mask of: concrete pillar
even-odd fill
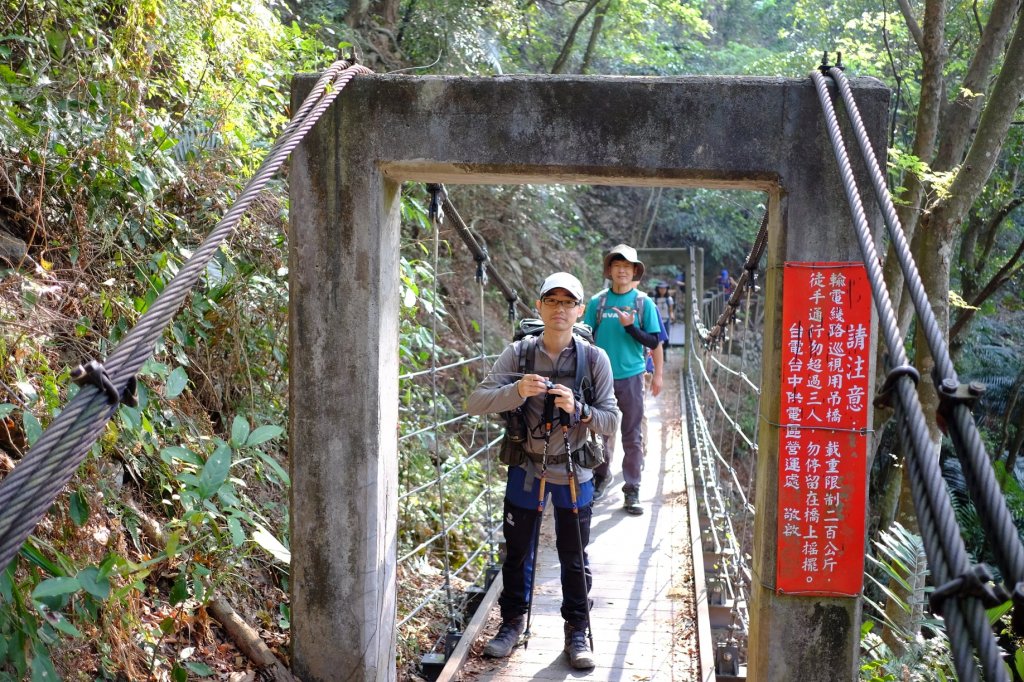
[[[395,664],[398,382],[399,183],[385,178],[358,143],[350,110],[333,105],[293,154],[290,178],[290,411],[292,640],[294,673],[305,682],[345,680],[396,680]],[[293,96],[293,111],[302,99]]]
[[[693,268],[694,252],[694,247],[687,247],[684,259],[683,271],[687,282],[684,298],[684,326],[685,332],[684,339],[685,347],[683,368],[685,372],[689,373],[691,369],[691,355],[694,349],[693,320],[693,305],[691,293],[695,284],[694,280],[695,276]]]
[[[768,193],[771,218],[766,284],[769,301],[777,294],[785,259],[839,260],[856,258],[854,237],[811,79],[681,77],[671,78],[509,76],[492,78],[357,76],[293,155],[291,174],[290,286],[292,534],[292,628],[294,672],[304,680],[394,680],[397,484],[398,198],[402,181],[481,184],[550,183],[753,189]],[[753,680],[854,681],[860,612],[858,600],[776,596],[773,592],[777,429],[761,429],[750,666]],[[781,343],[777,307],[767,313],[761,411],[768,421],[778,423],[778,354]],[[889,91],[873,79],[853,79],[852,87],[877,150],[883,150]],[[293,83],[293,111],[316,79],[304,75]],[[703,253],[697,253],[694,285],[703,297]]]
[[[703,315],[703,304],[705,288],[704,276],[704,251],[703,247],[697,247],[695,250],[696,273],[697,299],[700,306],[699,311]],[[714,320],[704,320],[705,324],[712,323]]]
[[[827,129],[817,101],[792,99],[782,133],[794,144],[785,171],[786,185],[770,189],[763,352],[760,410],[763,419],[758,438],[759,453],[756,472],[754,570],[751,609],[751,621],[756,624],[749,640],[748,667],[750,682],[853,680],[858,678],[859,632],[862,605],[859,598],[785,595],[775,592],[778,474],[780,432],[781,368],[783,333],[781,327],[783,264],[787,261],[862,261],[834,156],[827,144]],[[885,156],[885,107],[876,107],[867,112],[860,106],[878,155]],[[860,163],[856,163],[860,187],[870,187]],[[876,210],[868,213],[877,232],[881,217]],[[872,339],[876,339],[876,319],[872,317]],[[847,129],[846,140],[855,140]],[[873,381],[867,395],[873,395]]]

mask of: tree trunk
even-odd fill
[[[1012,475],[1015,465],[1016,460],[1024,446],[1024,425],[1018,425],[1015,436],[1009,448],[1005,465],[1007,472]]]
[[[345,23],[352,27],[356,27],[362,25],[366,18],[369,12],[370,0],[350,0],[348,10],[345,17]]]
[[[943,73],[947,59],[944,41],[944,32],[946,13],[945,0],[929,0],[926,5],[922,32],[919,28],[923,67],[920,95],[912,154],[921,160],[930,160],[935,150],[943,93]],[[913,175],[904,181],[908,191],[902,196],[906,203],[896,210],[908,243],[912,243],[916,231],[919,208],[926,198],[925,187],[919,176]],[[900,310],[904,289],[904,277],[891,246],[884,266],[886,285],[892,299],[894,310]],[[909,9],[905,9],[904,15],[912,32],[916,26]],[[901,331],[905,334],[910,321],[901,317],[899,321]]]
[[[371,14],[380,19],[382,28],[392,29],[397,23],[400,0],[372,0],[351,0],[345,19],[346,24],[353,27],[364,25]]]
[[[1008,36],[1020,4],[1020,0],[995,0],[981,37],[978,48],[975,52],[955,100],[944,108],[940,127],[942,134],[933,169],[945,171],[954,168],[959,163],[970,139],[970,133],[981,113],[986,100],[981,94],[985,93],[995,64],[1005,48]]]

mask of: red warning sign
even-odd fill
[[[778,542],[776,588],[780,594],[854,595],[861,593],[864,573],[864,546],[867,475],[868,382],[871,353],[871,290],[863,263],[828,263],[786,262],[783,283],[780,445],[778,469]]]

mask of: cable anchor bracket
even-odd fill
[[[964,405],[970,410],[986,392],[986,387],[983,383],[974,381],[967,384],[960,383],[949,377],[940,379],[936,373],[933,377],[936,386],[939,403],[936,413],[938,426],[944,434],[948,434],[948,424],[953,421],[955,409],[959,406]]]
[[[99,361],[91,360],[83,365],[79,365],[70,372],[70,379],[79,386],[92,385],[107,396],[108,402],[112,404],[118,404],[122,403],[131,407],[138,406],[137,385],[137,380],[135,376],[130,377],[124,391],[119,395],[105,368]]]
[[[428,210],[428,216],[431,221],[439,224],[443,224],[444,220],[443,202],[447,197],[443,184],[437,183],[427,183],[426,188],[430,194],[431,198]]]
[[[873,402],[874,408],[891,408],[893,393],[899,380],[905,376],[910,377],[916,387],[920,381],[920,375],[917,369],[910,365],[902,365],[890,369],[887,374],[884,382]]]
[[[936,588],[929,597],[929,605],[933,613],[941,616],[944,602],[951,597],[972,597],[981,599],[983,606],[987,609],[1004,603],[1011,597],[1002,586],[993,583],[993,577],[986,564],[976,564],[959,576]]]

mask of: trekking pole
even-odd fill
[[[548,449],[552,430],[553,397],[550,393],[546,398],[544,414],[545,418],[545,428],[544,445],[542,457],[542,467],[538,489],[538,498],[537,515],[534,531],[530,575],[530,595],[528,605],[526,628],[523,635],[524,641],[523,647],[528,649],[528,644],[531,633],[531,623],[534,592],[536,581],[536,569],[539,547],[541,524],[543,513],[545,493]]]
[[[568,412],[560,410],[560,421],[568,467],[570,496],[573,514],[576,520],[577,537],[580,560],[580,571],[585,600],[587,630],[591,651],[594,651],[594,644],[590,610],[589,588],[587,580],[581,522],[579,514],[577,490],[578,481],[576,467],[571,454],[568,432],[569,428],[570,416]]]

